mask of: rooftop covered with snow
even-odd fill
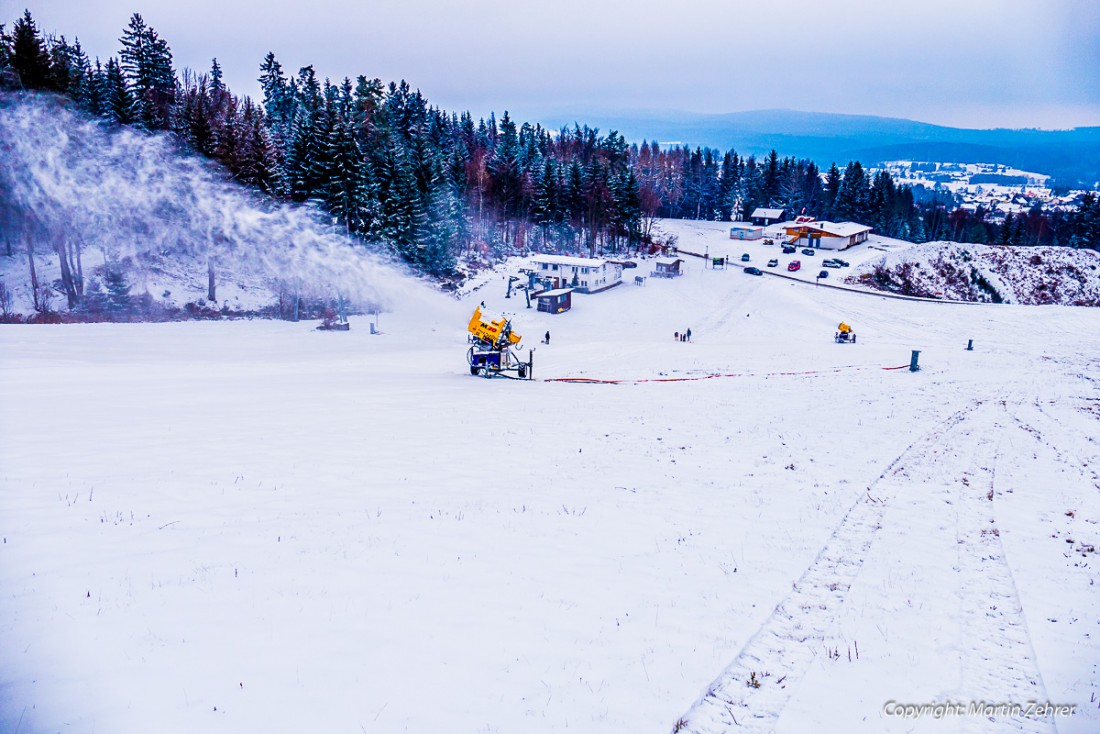
[[[597,259],[558,255],[548,254],[538,254],[533,257],[534,262],[579,267],[601,267],[606,261],[602,259]]]

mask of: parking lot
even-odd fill
[[[814,283],[820,272],[825,271],[829,274],[823,281],[831,283],[840,283],[861,265],[888,252],[911,247],[911,243],[871,234],[865,242],[844,250],[816,249],[813,255],[804,255],[799,247],[794,253],[783,253],[783,246],[787,241],[783,225],[773,225],[766,228],[764,238],[757,240],[733,240],[729,239],[730,223],[681,220],[660,220],[658,225],[663,232],[677,236],[677,246],[684,251],[728,259],[727,268],[741,270],[752,265],[764,272],[771,272]],[[709,262],[687,255],[685,259],[685,267],[690,270],[709,266]],[[851,267],[825,268],[822,262],[833,258],[839,258],[849,263]],[[787,268],[794,259],[800,261],[801,269],[792,272]],[[776,266],[768,266],[770,260],[776,260]],[[748,262],[741,259],[746,253],[749,257]],[[770,240],[775,244],[764,244]]]

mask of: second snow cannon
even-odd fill
[[[848,323],[841,322],[836,333],[834,338],[836,343],[856,343],[856,334]]]
[[[489,378],[497,376],[507,377],[511,379],[533,379],[533,349],[529,351],[527,361],[522,360],[517,353],[522,347],[518,346],[523,337],[512,330],[510,319],[503,315],[496,320],[483,314],[479,305],[475,310],[468,324],[468,340],[471,344],[467,356],[471,374]],[[510,373],[517,373],[514,378]]]

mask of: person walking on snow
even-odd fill
[[[545,334],[545,344],[549,345],[550,341],[550,333],[548,330]]]
[[[688,328],[685,333],[686,335],[686,340],[690,342],[691,340],[691,335],[692,333],[690,328]]]

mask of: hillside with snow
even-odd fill
[[[377,275],[394,300],[373,334],[365,318],[341,334],[277,320],[0,327],[0,731],[122,734],[275,731],[720,732],[1095,731],[1100,725],[1100,622],[1096,547],[1100,542],[1099,310],[913,302],[706,267],[689,255],[683,277],[574,297],[573,310],[554,316],[505,299],[507,271],[487,275],[460,301],[429,293],[398,272]],[[511,313],[525,354],[534,349],[534,380],[519,382],[469,376],[465,324],[478,303]],[[1072,715],[1001,713],[905,718],[887,704],[1030,702],[1072,705]],[[833,343],[839,321],[854,325],[858,344]],[[912,350],[920,350],[920,372],[905,370]],[[672,339],[690,327],[692,343]]]
[[[847,278],[847,282],[913,296],[970,301],[1040,305],[1100,306],[1100,251],[1057,247],[1003,247],[947,242],[930,242],[867,260]]]
[[[364,311],[386,310],[397,294],[388,290],[391,283],[408,281],[408,269],[382,248],[356,245],[314,206],[278,203],[228,179],[224,170],[194,155],[186,155],[170,137],[107,124],[83,115],[59,98],[36,96],[24,98],[0,97],[0,143],[7,165],[0,167],[0,284],[9,297],[0,300],[2,320],[59,313],[76,320],[150,320],[244,314],[289,315],[288,303],[298,297],[312,312],[342,296]]]

